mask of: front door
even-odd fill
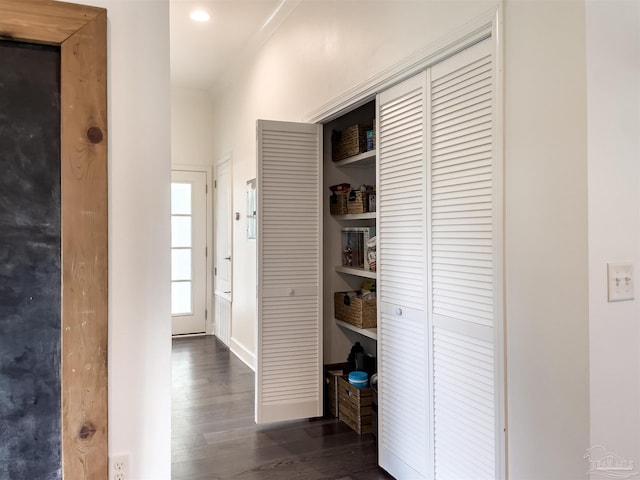
[[[172,223],[171,250],[171,287],[172,335],[206,333],[206,267],[207,245],[206,226],[207,200],[206,171],[173,170],[171,190],[171,217]]]

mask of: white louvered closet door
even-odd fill
[[[497,244],[496,171],[494,153],[494,93],[493,41],[486,40],[432,67],[429,73],[429,222],[431,322],[433,326],[434,468],[435,479],[491,479],[500,477],[501,447],[499,366],[496,362],[501,311],[498,300],[498,248]]]
[[[426,239],[426,74],[422,73],[378,95],[377,113],[379,146],[379,164],[377,185],[378,205],[378,260],[379,278],[378,287],[379,303],[378,326],[379,393],[379,464],[397,479],[422,479],[430,477],[430,399],[429,378],[430,362],[428,349],[429,339],[426,310],[427,284]]]
[[[321,126],[259,120],[257,129],[258,171],[258,305],[256,395],[256,423],[262,423],[322,416],[322,365],[321,230],[322,226],[321,205]]]

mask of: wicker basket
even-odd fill
[[[348,194],[347,209],[347,213],[352,214],[356,214],[368,212],[368,200],[369,192],[365,192],[357,190],[353,190]]]
[[[330,197],[330,215],[342,215],[348,213],[348,200],[349,192],[334,192]]]
[[[359,434],[368,433],[372,433],[373,393],[371,388],[367,388],[361,389],[351,385],[345,377],[337,377],[339,419],[349,426]]]
[[[335,131],[332,136],[332,160],[337,161],[366,152],[366,133],[367,127],[360,125],[355,125],[345,129],[341,132]]]
[[[356,292],[334,292],[334,310],[335,318],[353,325],[359,328],[376,328],[377,324],[377,312],[376,299],[364,300],[360,298],[356,297]]]

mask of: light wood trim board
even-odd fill
[[[63,479],[67,480],[86,479],[106,479],[108,475],[108,420],[107,369],[108,307],[107,118],[107,14],[105,9],[45,0],[0,0],[0,39],[59,45],[61,49],[61,202],[62,284],[61,326],[62,456]]]

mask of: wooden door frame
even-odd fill
[[[61,421],[62,473],[66,480],[108,478],[107,354],[108,306],[107,122],[107,15],[105,9],[45,0],[0,0],[0,39],[60,46],[61,56],[61,290]]]

